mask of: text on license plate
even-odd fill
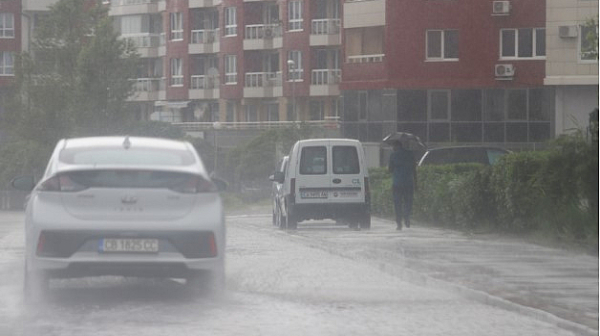
[[[100,252],[117,252],[140,253],[154,253],[158,252],[158,239],[133,239],[117,238],[115,239],[101,239],[99,242],[99,248]]]
[[[311,198],[324,198],[324,199],[328,198],[328,192],[326,191],[304,191],[302,192],[301,193],[301,198],[306,198],[304,199]]]

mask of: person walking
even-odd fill
[[[398,230],[402,230],[402,220],[404,220],[404,224],[408,229],[410,226],[410,218],[412,213],[412,209],[414,193],[417,187],[417,183],[416,162],[414,152],[405,148],[400,141],[394,143],[394,150],[390,156],[389,160],[388,169],[393,177],[393,193],[395,216]]]

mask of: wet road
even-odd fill
[[[446,335],[564,335],[597,334],[594,330],[545,312],[525,307],[467,288],[480,280],[468,282],[466,276],[450,276],[444,282],[444,269],[470,255],[463,237],[452,233],[416,228],[398,233],[386,222],[374,219],[372,231],[352,231],[347,228],[324,222],[301,224],[296,232],[283,232],[271,226],[270,215],[228,216],[227,290],[223,298],[195,297],[180,282],[172,280],[144,280],[109,277],[103,278],[53,281],[49,300],[44,304],[31,307],[22,304],[22,213],[0,213],[0,335],[240,335]],[[430,249],[418,249],[430,244],[447,250],[444,258]],[[450,246],[456,246],[465,254],[449,255]],[[485,279],[484,274],[473,279]]]

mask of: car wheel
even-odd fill
[[[297,228],[297,220],[292,213],[288,211],[288,213],[286,217],[284,218],[286,219],[285,222],[286,229],[291,230],[296,230]]]
[[[225,287],[225,276],[223,267],[217,270],[209,271],[202,271],[187,278],[186,281],[186,286],[196,295],[206,297],[219,298],[223,295]]]
[[[23,288],[24,292],[24,299],[26,303],[36,303],[42,301],[46,298],[49,288],[49,280],[46,274],[39,272],[29,271],[27,265],[25,266]]]
[[[283,215],[281,211],[280,210],[278,211],[277,224],[278,228],[282,229],[286,229],[286,219]]]
[[[371,218],[370,213],[365,213],[362,217],[362,218],[360,222],[360,228],[363,229],[370,229],[371,227]]]

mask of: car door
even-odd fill
[[[331,165],[330,188],[330,202],[341,203],[357,203],[365,201],[365,179],[364,164],[362,161],[363,156],[359,152],[362,148],[352,143],[332,140],[330,144]]]
[[[330,175],[330,157],[328,154],[328,141],[323,141],[304,145],[298,152],[299,157],[297,161],[298,166],[295,184],[296,192],[296,203],[300,204],[321,203],[326,203],[329,201]]]

